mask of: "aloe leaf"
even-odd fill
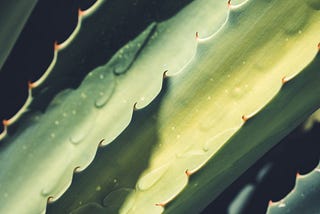
[[[212,191],[218,192],[234,175],[238,175],[264,152],[268,149],[284,135],[298,124],[289,119],[289,115],[299,115],[305,117],[319,106],[318,90],[314,84],[307,96],[315,96],[310,100],[314,105],[306,113],[305,98],[299,112],[290,113],[299,107],[300,99],[285,112],[278,116],[276,121],[271,121],[270,117],[279,114],[279,109],[284,109],[286,103],[291,102],[293,86],[288,89],[282,86],[281,79],[285,76],[295,75],[298,67],[293,58],[299,61],[300,65],[306,65],[314,56],[317,51],[319,28],[319,12],[310,6],[309,2],[291,1],[292,4],[282,3],[274,1],[249,1],[242,6],[231,11],[229,19],[224,28],[213,37],[207,40],[201,40],[194,66],[173,80],[172,89],[162,103],[159,121],[160,145],[150,159],[149,167],[145,170],[137,184],[136,190],[121,209],[122,212],[139,212],[143,209],[153,213],[158,212],[188,185],[188,187],[178,199],[168,206],[168,212],[174,212],[199,211],[204,203],[213,197]],[[320,59],[316,58],[306,69],[317,80],[318,76],[315,72]],[[290,26],[291,17],[283,18],[294,9],[302,21],[294,21],[294,25]],[[191,179],[192,183],[188,184],[189,176],[201,169],[204,166],[204,172]],[[266,113],[255,115],[250,122],[251,114],[257,112],[267,104]],[[277,28],[272,24],[279,21],[280,12],[282,24]],[[267,121],[272,123],[272,127],[264,127]],[[167,169],[160,172],[160,168],[166,165]],[[273,102],[279,102],[271,111]],[[145,183],[149,183],[148,188],[141,187]],[[237,169],[232,168],[233,164],[237,164]],[[267,145],[263,136],[268,138]],[[238,145],[247,141],[245,146]],[[296,86],[302,91],[302,85]],[[240,42],[235,44],[235,37]],[[226,174],[222,173],[227,166]],[[199,72],[202,77],[196,77]],[[193,203],[199,205],[194,208]],[[211,51],[205,48],[209,46]],[[187,199],[192,200],[189,204]],[[283,98],[282,102],[277,100]]]
[[[19,0],[17,1],[6,1],[1,3],[0,16],[0,27],[1,25],[0,34],[0,44],[1,48],[0,57],[0,70],[3,65],[5,61],[13,47],[30,15],[38,0]]]
[[[142,112],[135,112],[133,121],[125,131],[109,146],[100,150],[92,164],[82,173],[75,176],[73,183],[68,191],[61,199],[49,206],[48,213],[67,212],[77,213],[94,212],[105,212],[123,206],[119,210],[123,213],[128,212],[122,208],[130,205],[130,213],[139,213],[142,209],[154,213],[163,212],[163,207],[154,205],[158,202],[152,199],[162,196],[164,192],[180,193],[175,189],[180,183],[173,178],[179,177],[178,173],[182,174],[182,179],[186,179],[187,185],[177,197],[167,205],[167,213],[199,212],[249,166],[296,126],[313,111],[314,107],[307,108],[300,101],[302,97],[318,106],[320,101],[317,95],[320,90],[317,86],[319,75],[316,68],[320,65],[319,55],[315,60],[294,79],[280,91],[264,109],[246,123],[198,172],[188,177],[184,172],[188,166],[175,168],[168,173],[168,169],[172,166],[165,156],[171,153],[160,152],[165,142],[161,141],[161,132],[159,132],[159,119],[161,115],[161,106],[166,100],[163,94],[156,103]],[[187,153],[185,157],[182,150],[176,150],[176,159],[174,163],[178,163],[185,158],[189,166],[202,156],[200,148],[198,153]],[[150,169],[150,161],[162,156],[162,162],[158,164],[158,169]],[[171,177],[172,183],[167,182],[164,177]],[[288,105],[286,97],[293,98]],[[116,193],[126,191],[121,197]],[[265,126],[266,123],[271,123],[275,126]],[[144,130],[145,134],[141,134],[138,130]],[[305,89],[309,92],[306,98]],[[132,206],[136,206],[136,210],[132,210]],[[108,200],[114,202],[107,204]],[[293,115],[301,119],[297,120]],[[146,170],[142,169],[147,165]]]
[[[132,71],[125,75],[114,74],[115,66],[121,65],[116,60],[112,60],[109,64],[99,67],[90,73],[78,89],[74,91],[70,90],[63,92],[55,98],[44,114],[31,112],[22,116],[18,125],[18,130],[11,136],[6,136],[2,142],[3,146],[0,152],[0,157],[2,161],[4,174],[0,176],[1,182],[7,185],[0,187],[4,194],[1,200],[5,206],[0,207],[2,211],[10,210],[18,212],[43,212],[48,199],[52,201],[59,197],[70,184],[74,168],[78,171],[84,169],[92,160],[97,148],[97,143],[105,144],[109,143],[126,127],[130,120],[134,104],[139,100],[138,108],[148,104],[157,94],[161,88],[164,69],[160,68],[163,64],[160,60],[156,62],[150,59],[162,57],[176,66],[184,64],[193,53],[194,44],[185,45],[179,37],[185,39],[183,35],[190,35],[190,39],[194,42],[194,28],[205,29],[207,25],[213,26],[216,22],[218,27],[224,20],[227,10],[223,3],[216,5],[211,1],[212,8],[224,8],[217,19],[209,19],[210,15],[202,11],[197,19],[191,19],[189,25],[181,25],[176,28],[177,18],[185,19],[195,10],[190,8],[178,16],[168,21],[159,24],[155,32],[153,23],[135,42],[130,43],[118,52],[117,56],[128,56],[128,61],[137,60],[143,60],[138,67],[134,66],[129,66]],[[175,51],[186,47],[192,52],[175,58]],[[132,86],[131,81],[148,82],[148,88],[138,85]],[[160,31],[167,31],[175,34],[170,42],[162,43],[167,40],[167,34]],[[97,12],[105,9],[106,5],[103,0]],[[17,203],[16,197],[26,199]],[[147,39],[148,44],[144,45],[144,40],[140,37]],[[35,195],[33,199],[26,196],[30,194]],[[162,49],[156,51],[153,46]],[[201,20],[206,17],[207,23]],[[145,48],[140,52],[140,46]],[[15,192],[19,186],[19,193]],[[153,33],[150,38],[149,33]],[[138,51],[131,47],[136,47]],[[23,161],[23,165],[19,164]]]
[[[248,1],[240,6],[231,7],[230,13],[226,22],[218,32],[207,38],[199,39],[198,48],[194,57],[181,73],[167,71],[167,75],[173,75],[167,92],[155,117],[157,122],[146,122],[151,130],[157,129],[159,141],[155,142],[143,135],[149,131],[141,127],[137,128],[133,136],[127,136],[125,141],[130,141],[132,146],[144,139],[145,145],[156,144],[151,152],[148,166],[133,186],[131,182],[120,187],[134,189],[125,200],[120,212],[138,213],[143,212],[156,213],[164,211],[165,206],[168,213],[198,212],[204,207],[249,166],[283,137],[319,106],[319,88],[317,84],[319,76],[316,71],[319,64],[319,56],[316,57],[319,31],[319,5],[314,1],[294,1],[284,3],[273,1]],[[101,170],[108,162],[102,161],[93,165],[97,171],[91,171],[91,175],[103,171],[105,175],[99,175],[97,180],[89,180],[92,193],[87,189],[84,193],[89,198],[79,196],[78,202],[88,201],[89,205],[82,205],[81,209],[92,207],[102,210],[111,205],[105,204],[98,206],[100,200],[115,191],[103,178],[111,178],[120,176],[115,172]],[[134,172],[128,160],[126,173],[129,175]],[[99,187],[99,196],[94,196],[94,186]],[[128,152],[140,152],[129,150],[122,150],[121,154]],[[294,10],[297,17],[288,16]],[[101,188],[103,182],[107,189]],[[273,126],[265,127],[265,123]],[[84,180],[78,182],[85,184]]]
[[[263,140],[275,134],[279,138],[295,126],[294,122],[300,120],[317,107],[319,103],[317,96],[318,88],[310,83],[315,83],[318,76],[313,72],[318,62],[317,58],[302,74],[309,74],[298,77],[282,86],[289,78],[284,77],[298,74],[313,58],[317,50],[319,22],[318,5],[315,1],[308,0],[302,3],[296,0],[289,3],[262,0],[250,1],[238,7],[233,7],[229,10],[221,2],[221,7],[215,15],[217,19],[212,18],[212,8],[219,8],[217,1],[194,1],[174,18],[158,24],[155,31],[151,25],[145,32],[153,32],[149,40],[149,33],[143,49],[137,52],[128,60],[134,60],[123,75],[113,75],[114,68],[107,64],[91,73],[77,90],[65,92],[56,99],[43,116],[34,116],[35,123],[29,119],[26,123],[33,124],[11,137],[4,139],[5,148],[1,152],[1,167],[7,172],[14,168],[12,174],[1,175],[1,183],[7,185],[2,189],[6,194],[2,209],[25,210],[29,203],[29,212],[38,212],[43,210],[48,197],[53,200],[60,196],[70,183],[73,169],[79,165],[82,170],[91,162],[98,142],[104,139],[101,144],[108,144],[127,126],[131,118],[133,106],[141,108],[149,104],[159,92],[161,87],[163,72],[167,69],[166,75],[173,76],[168,93],[161,104],[157,121],[159,136],[158,146],[151,154],[148,168],[143,173],[135,191],[130,194],[121,210],[137,212],[141,209],[148,210],[152,213],[163,211],[163,207],[177,195],[186,185],[190,176],[201,168],[212,167],[212,160],[208,161],[218,151],[216,158],[235,149],[246,137],[248,132],[257,132],[262,129],[253,128],[254,120],[259,125],[272,115],[278,114],[277,110],[293,96],[293,91],[299,90],[298,98],[309,106],[296,105],[274,125],[292,124],[279,133],[274,129],[270,128],[264,133],[253,138],[256,139],[240,150],[227,163],[232,164],[254,147],[260,149],[254,155],[250,155],[237,171],[233,172],[233,167],[228,168],[228,172],[237,174],[273,145],[265,145]],[[181,200],[193,200],[201,205],[192,209],[200,209],[210,198],[202,201],[198,199],[207,195],[198,190],[206,183],[212,189],[219,179],[213,182],[208,174],[218,174],[215,168],[210,170],[202,170],[191,179],[189,187],[168,208],[181,211],[192,206],[192,202],[183,208]],[[265,107],[273,110],[249,119],[248,115]],[[195,41],[193,37],[195,28],[206,38]],[[107,101],[98,109],[93,104],[100,98]],[[291,10],[295,10],[300,23],[288,16]],[[26,194],[38,195],[38,198],[29,199]],[[225,164],[222,157],[217,171]],[[27,200],[16,202],[15,198],[28,198]],[[306,80],[309,86],[301,89]],[[307,96],[301,97],[301,93],[310,92]],[[106,203],[111,201],[112,197],[106,197]],[[191,185],[199,177],[197,185]],[[129,46],[139,44],[132,42]],[[132,81],[141,83],[133,85]],[[239,133],[229,141],[236,132]],[[126,195],[121,192],[115,195]],[[18,185],[21,189],[16,193]],[[230,176],[230,181],[236,177]],[[155,191],[163,194],[156,195]],[[294,112],[303,109],[300,113]],[[217,33],[211,34],[218,29]]]
[[[235,175],[240,175],[247,167],[252,160],[256,160],[261,156],[263,152],[269,149],[282,138],[303,121],[297,118],[305,118],[319,107],[319,98],[316,94],[320,93],[316,85],[319,77],[317,70],[320,64],[319,54],[316,59],[298,76],[274,98],[271,102],[246,125],[243,130],[238,131],[204,167],[200,172],[190,179],[190,189],[186,189],[168,208],[169,213],[177,209],[185,211],[189,209],[193,210],[197,210],[202,208],[193,208],[187,204],[182,204],[189,200],[193,200],[194,203],[203,204],[217,196],[211,192],[220,192],[219,188],[224,188],[224,186],[229,184],[234,180],[230,179]],[[305,98],[312,103],[314,107],[307,108],[300,100]],[[292,98],[288,104],[283,98],[287,96]],[[193,190],[195,185],[200,190],[202,186],[202,191]],[[242,147],[237,146],[239,142],[245,143]],[[301,88],[306,89],[308,88],[308,92],[302,92]],[[266,126],[265,124],[270,122],[273,126]],[[253,133],[257,139],[252,141]],[[261,131],[254,131],[258,128]],[[297,85],[293,86],[296,82]],[[290,116],[291,119],[287,120]]]

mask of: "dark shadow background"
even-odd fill
[[[71,34],[77,23],[78,17],[78,8],[84,10],[94,3],[94,0],[57,0],[53,1],[45,0],[40,0],[6,62],[0,72],[0,120],[9,119],[20,109],[25,102],[28,94],[28,81],[35,81],[43,74],[53,58],[54,42],[62,43]],[[226,213],[231,205],[235,213],[265,213],[269,200],[278,201],[291,191],[295,184],[296,173],[306,174],[318,164],[320,155],[319,140],[319,125],[316,125],[309,133],[305,134],[299,128],[285,139],[249,169],[203,211],[203,214],[210,213]],[[126,1],[126,10],[121,12],[119,16],[104,38],[110,46],[98,57],[79,70],[68,83],[61,83],[58,90],[49,94],[46,102],[42,103],[44,109],[55,94],[64,89],[77,87],[88,71],[103,63],[108,59],[121,47],[131,39],[135,37],[153,21],[161,21],[170,17],[192,0],[183,0],[175,1],[169,0],[109,0],[111,8],[121,8]],[[242,197],[236,197],[239,192],[244,192]],[[238,202],[241,206],[232,205]],[[1,1],[0,6],[6,3]],[[121,13],[126,13],[125,17]]]

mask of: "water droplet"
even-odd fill
[[[92,124],[94,120],[89,120],[88,122],[82,123],[75,127],[73,131],[72,131],[69,139],[70,141],[73,145],[77,145],[85,138],[92,128]]]
[[[23,145],[22,149],[25,150],[27,149],[27,146]]]
[[[104,75],[102,74],[100,74],[99,77],[100,79],[104,79]]]
[[[76,145],[80,143],[85,136],[86,135],[79,132],[79,134],[76,134],[75,136],[75,134],[70,137],[70,139],[69,139],[72,144]]]
[[[143,176],[138,182],[137,187],[141,190],[143,191],[148,189],[150,188],[167,172],[168,168],[169,165],[167,164],[165,165],[155,169],[148,173]]]
[[[72,114],[75,115],[76,115],[77,111],[76,113],[76,110],[72,110]]]
[[[114,179],[113,182],[116,183],[117,183],[117,179]]]
[[[94,104],[96,108],[101,108],[106,105],[112,96],[113,93],[115,89],[115,81],[113,73],[110,72],[107,76],[104,77],[104,80],[99,82],[96,86],[96,87],[92,93],[94,93],[96,97],[95,98]]]
[[[55,134],[53,133],[50,134],[51,138],[55,138]]]
[[[207,100],[211,100],[211,96],[209,96],[208,95]]]
[[[46,189],[42,189],[41,191],[41,195],[47,198],[50,194],[50,192]]]
[[[103,107],[109,100],[111,98],[110,93],[107,93],[107,94],[103,92],[100,92],[99,95],[100,96],[96,99],[95,104],[96,107],[99,108]]]
[[[56,124],[54,125],[59,125],[59,121],[56,120],[54,123]]]
[[[64,112],[63,115],[63,117],[67,117],[67,113]]]
[[[174,125],[173,127],[172,125],[171,130],[174,131],[175,129]]]
[[[100,191],[101,190],[101,186],[97,186],[96,189],[96,191]]]
[[[208,152],[209,150],[209,148],[205,145],[206,146],[202,146],[204,147],[202,148],[204,152]]]

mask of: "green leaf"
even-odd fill
[[[319,106],[319,74],[315,72],[319,65],[319,57],[315,58],[320,27],[319,4],[314,0],[282,2],[271,0],[250,0],[238,6],[227,7],[225,2],[199,0],[191,3],[171,19],[152,25],[126,46],[108,63],[95,69],[86,78],[78,89],[63,92],[54,100],[44,114],[23,115],[20,128],[13,136],[8,136],[2,141],[4,145],[0,152],[0,168],[7,174],[1,174],[0,179],[4,196],[0,197],[3,211],[38,213],[44,211],[47,200],[51,201],[60,197],[70,184],[74,168],[77,172],[88,166],[95,154],[98,142],[103,145],[111,143],[127,126],[131,119],[133,107],[137,110],[148,105],[161,90],[164,71],[166,76],[171,76],[167,91],[160,103],[148,118],[141,114],[143,126],[133,130],[125,139],[137,148],[146,147],[144,163],[139,163],[136,168],[128,163],[103,177],[109,179],[106,186],[103,205],[113,210],[155,213],[162,212],[168,203],[168,212],[180,213],[200,210],[252,163]],[[131,149],[128,145],[119,155],[127,157],[132,162],[139,157],[140,150]],[[93,193],[102,190],[102,184],[91,178],[87,186],[94,186]],[[115,176],[119,181],[126,180],[121,188],[110,189],[110,181],[114,182]],[[130,181],[126,173],[117,178],[123,172],[134,174]],[[123,62],[115,60],[121,56],[128,56]],[[97,13],[101,10],[105,10],[106,4],[102,4]],[[195,39],[195,31],[199,31],[200,37]],[[267,121],[274,125],[265,128]],[[78,46],[84,44],[78,39]],[[110,148],[111,154],[118,154]]]
[[[146,113],[138,119],[114,142],[123,146],[107,147],[105,153],[98,156],[91,167],[76,179],[74,186],[62,201],[53,206],[56,213],[60,207],[66,210],[78,208],[75,213],[92,208],[106,211],[111,204],[100,204],[103,200],[115,191],[125,188],[135,190],[126,197],[118,198],[118,203],[124,203],[120,210],[124,213],[156,213],[164,211],[162,205],[167,205],[169,213],[199,212],[203,208],[246,169],[310,114],[320,106],[318,80],[319,55],[316,57],[320,23],[319,12],[313,1],[292,1],[288,3],[274,1],[252,0],[238,7],[232,7],[226,23],[217,33],[206,39],[200,39],[196,53],[188,65],[180,72],[166,72],[170,77],[169,87],[160,104],[152,114]],[[141,172],[142,164],[136,163],[139,156],[143,160],[148,159],[148,167]],[[113,160],[117,163],[119,157],[129,157],[119,167],[115,167]],[[118,187],[111,182],[115,177],[119,182]],[[139,149],[141,144],[145,145],[147,151]],[[295,10],[295,19],[288,15]],[[98,175],[96,179],[91,179],[93,174]],[[140,173],[138,180],[135,173]]]
[[[0,70],[4,63],[13,47],[30,15],[38,0],[17,0],[15,1],[6,1],[1,3],[0,12],[0,45],[1,49],[0,54]]]

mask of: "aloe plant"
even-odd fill
[[[4,132],[0,154],[2,172],[0,176],[1,186],[1,212],[24,213],[45,212],[47,200],[51,202],[59,198],[70,185],[74,171],[82,171],[93,161],[98,145],[105,146],[82,180],[74,183],[74,188],[85,192],[70,196],[70,205],[60,207],[81,212],[91,210],[130,213],[199,212],[248,167],[319,107],[319,50],[320,6],[318,0],[293,0],[289,2],[258,0],[248,0],[237,5],[233,2],[195,0],[171,18],[165,21],[152,23],[138,36],[122,48],[109,60],[92,70],[77,89],[61,91],[42,114],[34,110],[47,96],[49,91],[60,87],[56,77],[67,75],[63,72],[72,66],[72,53],[80,57],[86,54],[79,47],[89,47],[93,39],[83,32],[105,32],[104,23],[105,11],[108,6],[107,1],[97,1],[95,11],[82,22],[82,26],[78,34],[58,47],[57,62],[53,64],[39,81],[30,85],[29,101],[13,119],[6,123],[17,128],[11,135]],[[123,133],[131,120],[133,110],[141,109],[151,104],[147,109],[135,112],[133,121]],[[163,78],[168,78],[166,86],[163,85]],[[156,102],[152,102],[162,89]],[[17,201],[16,197],[26,199]],[[141,160],[136,159],[141,154]]]

